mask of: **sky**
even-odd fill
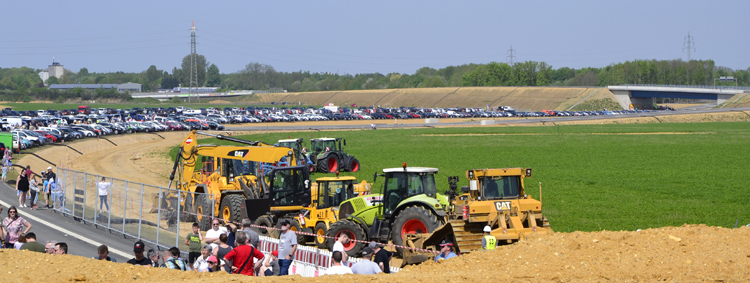
[[[611,64],[635,59],[686,60],[685,37],[690,33],[694,44],[691,59],[713,59],[717,65],[737,69],[750,68],[750,37],[747,32],[750,1],[599,1],[324,1],[57,1],[38,0],[34,1],[6,1],[0,11],[0,68],[27,67],[45,70],[53,58],[75,73],[84,67],[90,72],[143,72],[151,65],[168,72],[181,65],[182,58],[190,53],[191,22],[196,22],[197,53],[219,67],[221,73],[235,73],[252,62],[270,65],[283,72],[306,71],[345,74],[372,73],[413,73],[421,67],[440,68],[471,63],[508,62],[509,48],[514,50],[514,61],[545,61],[554,68],[604,67]]]

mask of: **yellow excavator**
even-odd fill
[[[308,169],[302,164],[298,164],[293,149],[269,145],[261,142],[245,140],[226,136],[203,133],[193,130],[182,142],[175,160],[170,178],[169,188],[177,175],[176,189],[183,192],[179,196],[172,192],[162,197],[162,207],[167,207],[171,211],[184,211],[182,220],[198,222],[202,230],[210,229],[211,220],[206,215],[211,215],[228,221],[239,222],[246,217],[247,200],[266,200],[280,196],[272,194],[274,186],[288,188],[290,194],[297,197],[309,191]],[[244,146],[213,145],[209,144],[198,145],[197,134],[210,136],[223,140],[234,142]],[[299,182],[285,186],[279,182],[273,183],[274,179],[284,178],[280,176],[299,178]],[[279,204],[283,207],[299,211],[303,206],[297,205]],[[272,181],[269,185],[267,179]],[[307,198],[309,203],[309,192]]]
[[[531,233],[547,233],[552,231],[547,218],[543,216],[541,196],[542,192],[540,183],[539,192],[539,201],[528,195],[523,180],[532,176],[532,168],[501,168],[497,169],[474,169],[466,171],[466,176],[469,181],[469,186],[463,186],[460,193],[456,192],[458,176],[449,177],[450,189],[447,193],[449,198],[450,205],[442,225],[429,234],[406,234],[404,241],[405,245],[416,248],[439,251],[437,245],[444,240],[452,241],[456,254],[475,252],[482,249],[481,242],[484,227],[489,226],[491,230],[490,234],[496,238],[498,245],[509,244],[519,240]],[[435,254],[419,252],[412,250],[404,249],[404,260],[403,265],[414,264],[434,258]]]

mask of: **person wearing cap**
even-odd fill
[[[373,261],[379,266],[381,271],[387,274],[391,273],[390,272],[390,263],[393,253],[384,249],[383,250],[383,245],[372,241],[369,245],[370,248],[373,249],[373,253],[375,257]]]
[[[280,272],[280,268],[278,260],[278,251],[273,251],[264,261],[260,269],[258,276],[278,276]]]
[[[145,246],[143,242],[139,240],[134,245],[134,253],[135,257],[134,258],[129,260],[127,263],[134,265],[150,267],[152,266],[152,262],[149,258],[145,257],[144,256],[144,252]]]
[[[377,274],[382,272],[379,265],[371,261],[372,256],[374,252],[371,247],[368,246],[363,249],[361,261],[355,264],[351,267],[351,271],[355,274],[359,274],[368,275]]]
[[[456,254],[452,252],[453,243],[446,240],[443,240],[441,244],[439,245],[441,248],[441,252],[437,257],[436,255],[435,260],[437,263],[440,259],[445,260],[458,256]]]
[[[209,256],[207,260],[208,266],[206,272],[217,272],[221,269],[220,268],[217,258],[215,256],[211,255],[212,256]]]
[[[288,275],[288,270],[292,263],[294,254],[297,248],[297,238],[295,232],[290,230],[291,223],[288,219],[284,219],[281,223],[281,230],[282,232],[279,239],[279,245],[278,252],[279,250],[280,271],[280,275]]]
[[[490,234],[491,232],[491,227],[489,226],[485,226],[483,230],[484,234],[484,236],[481,241],[482,249],[485,250],[494,250],[496,246],[496,238]]]
[[[46,197],[45,199],[47,209],[48,208],[53,208],[50,204],[50,197],[52,189],[53,184],[54,185],[56,177],[56,174],[53,172],[52,167],[48,167],[47,170],[46,174],[44,176],[44,193]]]

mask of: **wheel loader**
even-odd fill
[[[311,139],[311,151],[309,154],[309,159],[313,162],[314,166],[315,172],[330,173],[334,173],[338,171],[348,172],[346,171],[356,172],[360,170],[360,164],[357,158],[354,157],[343,151],[342,141],[344,146],[346,145],[346,140],[342,138],[319,138],[317,139]]]
[[[437,193],[435,183],[435,176],[438,172],[438,168],[418,167],[407,167],[405,162],[400,168],[391,168],[383,169],[383,174],[374,174],[374,183],[378,176],[386,177],[380,194],[374,194],[356,197],[342,202],[339,206],[339,212],[340,220],[332,223],[326,233],[330,238],[326,239],[326,246],[332,250],[334,239],[346,233],[350,239],[364,241],[375,241],[383,243],[391,242],[396,245],[402,245],[406,235],[430,233],[442,225],[446,215],[446,209],[448,205],[448,197]],[[356,257],[364,246],[362,242],[351,242],[344,247],[348,255]]]
[[[339,205],[344,201],[353,197],[362,196],[368,196],[371,192],[371,184],[364,180],[358,183],[355,177],[349,176],[338,176],[338,172],[336,177],[327,177],[317,178],[311,187],[312,203],[309,207],[303,209],[295,219],[298,227],[293,225],[292,229],[318,235],[319,236],[308,236],[299,244],[304,244],[308,242],[314,242],[317,247],[322,248],[327,248],[325,237],[326,233],[331,226],[342,217],[339,214]],[[369,200],[381,198],[369,196]]]
[[[456,192],[458,177],[448,177],[452,188],[448,192],[450,204],[447,210],[446,223],[430,233],[409,235],[405,238],[406,246],[422,249],[430,249],[438,251],[437,245],[445,239],[452,241],[457,254],[468,253],[482,249],[481,242],[484,226],[490,226],[491,230],[490,234],[496,238],[498,245],[512,243],[531,233],[546,233],[551,232],[549,222],[542,212],[541,184],[539,190],[539,201],[528,195],[523,180],[532,176],[532,168],[501,168],[499,169],[474,169],[466,171],[466,176],[469,181],[469,186],[462,186],[460,194]],[[404,258],[404,264],[413,264],[434,258],[435,253],[423,253],[405,249]]]
[[[178,196],[172,192],[162,197],[161,207],[180,214],[183,221],[198,222],[202,231],[210,228],[211,219],[202,215],[212,215],[227,221],[240,222],[245,216],[245,200],[264,199],[272,198],[270,186],[266,183],[266,178],[273,179],[278,175],[290,175],[301,174],[297,171],[308,171],[304,165],[299,166],[274,167],[266,177],[260,171],[261,163],[273,164],[283,161],[290,165],[297,164],[294,151],[290,148],[273,146],[261,142],[249,141],[226,136],[203,133],[193,130],[182,142],[173,166],[169,188],[177,175],[176,189],[186,192]],[[212,136],[222,140],[235,142],[244,146],[198,145],[197,134]],[[303,179],[301,185],[309,184],[309,180]],[[304,187],[294,189],[302,191]],[[304,179],[308,173],[304,172]]]

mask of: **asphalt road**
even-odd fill
[[[30,232],[34,232],[37,236],[37,241],[44,244],[48,241],[66,242],[69,254],[82,256],[91,258],[98,255],[97,250],[99,245],[104,244],[108,246],[110,257],[116,258],[117,262],[125,262],[133,257],[133,246],[135,239],[125,239],[121,234],[108,232],[106,229],[94,228],[93,225],[83,224],[70,217],[65,216],[52,210],[40,207],[37,211],[18,207],[18,198],[15,190],[6,183],[1,183],[0,188],[0,204],[3,208],[2,218],[6,218],[8,209],[11,205],[17,207],[20,216],[29,221],[32,225]]]
[[[620,115],[588,116],[548,117],[533,117],[517,119],[487,118],[488,119],[494,119],[495,125],[500,124],[526,124],[542,122],[575,121],[596,120],[626,118],[648,117],[669,115],[692,114],[727,112],[746,111],[750,110],[750,107],[726,109],[708,109],[700,107],[692,107],[688,109],[680,109],[676,111],[658,111],[643,113]],[[344,124],[347,122],[343,120],[341,125],[318,125],[314,126],[306,125],[276,126],[271,123],[267,123],[254,125],[232,126],[227,126],[226,130],[239,131],[261,131],[265,130],[274,131],[317,130],[321,129],[334,130],[338,129],[342,130],[353,129],[369,128],[369,125],[351,124]],[[439,123],[422,123],[414,121],[424,121],[424,119],[409,119],[408,123],[399,125],[389,124],[383,125],[378,123],[378,128],[425,127],[456,126],[473,126],[480,125],[480,121],[485,119],[475,117],[476,121],[466,122],[457,122],[456,119],[448,119],[442,118]],[[380,122],[390,120],[372,120]]]

